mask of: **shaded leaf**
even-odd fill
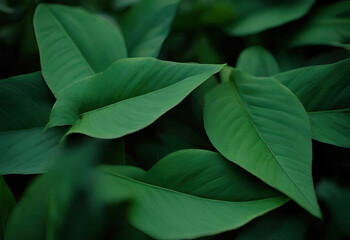
[[[54,156],[55,163],[49,171],[36,179],[29,187],[11,216],[8,223],[5,235],[6,239],[10,240],[25,239],[29,240],[52,239],[99,239],[98,237],[101,225],[101,207],[98,195],[94,194],[95,188],[95,176],[92,165],[100,155],[98,145],[89,142],[76,148],[67,148],[63,155],[58,154]],[[89,227],[89,231],[85,230]]]
[[[277,27],[284,24],[297,19],[303,16],[307,13],[314,3],[314,0],[260,0],[244,1],[234,0],[236,7],[236,11],[237,19],[229,26],[226,29],[229,34],[236,36],[242,36],[256,33],[272,28]]]
[[[2,176],[0,175],[0,224],[0,240],[4,240],[4,234],[7,222],[8,219],[13,208],[15,207],[16,203],[13,195]]]
[[[150,124],[185,98],[188,94],[212,75],[219,71],[224,65],[212,65],[186,64],[162,61],[151,58],[131,58],[119,60],[104,72],[78,82],[65,89],[58,95],[58,99],[53,108],[48,127],[67,125],[73,125],[68,133],[82,133],[90,136],[107,139],[120,137],[137,131],[145,127]]]
[[[309,115],[311,121],[312,137],[317,140],[343,147],[350,147],[350,125],[347,124],[350,114],[348,109],[350,108],[350,81],[349,77],[350,71],[350,58],[333,64],[306,67],[293,70],[275,75],[274,77],[278,79],[281,83],[285,85],[297,96],[304,106]]]
[[[315,194],[311,173],[312,151],[309,122],[306,112],[294,94],[273,78],[254,77],[235,69],[230,76],[231,82],[222,83],[207,94],[205,99],[204,114],[205,129],[213,145],[227,158],[293,199],[301,206],[314,215],[320,217],[320,213]]]
[[[217,153],[201,150],[182,150],[169,155],[161,160],[147,172],[134,167],[120,166],[102,166],[99,180],[100,184],[101,195],[107,203],[112,203],[124,197],[132,199],[132,204],[129,214],[129,219],[133,225],[153,237],[164,239],[174,239],[193,238],[238,228],[252,219],[281,205],[285,202],[286,198],[280,195],[255,178],[224,159]]]
[[[171,25],[174,17],[179,0],[143,0],[136,3],[125,15],[121,22],[121,26],[124,33],[129,55],[129,57],[157,57],[161,47],[170,30]]]
[[[244,71],[245,72],[258,77],[267,77],[272,76],[279,73],[279,66],[272,54],[267,50],[262,47],[258,46],[253,46],[255,47],[250,47],[241,52],[238,58],[237,62],[236,67]]]
[[[49,155],[55,153],[57,144],[65,132],[61,129],[52,129],[44,133],[44,127],[48,120],[51,108],[53,106],[54,98],[45,84],[40,72],[28,74],[9,78],[0,81],[0,174],[31,174],[44,172],[51,163]]]
[[[56,97],[58,92],[69,85],[83,78],[103,71],[116,60],[127,56],[124,40],[118,28],[108,20],[80,8],[51,4],[40,4],[36,10],[34,18],[34,27],[40,53],[42,72],[46,82]]]
[[[314,45],[328,45],[332,46],[343,47],[350,50],[350,31],[348,30],[350,27],[350,1],[340,1],[329,5],[325,6],[317,11],[309,23],[305,24],[304,28],[292,38],[290,45],[293,47],[301,46]]]

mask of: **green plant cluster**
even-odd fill
[[[240,240],[271,239],[345,239],[350,236],[350,151],[350,1],[278,0],[193,0],[13,1],[0,0],[0,49],[1,53],[0,92],[0,239],[11,240],[70,239],[234,239]]]

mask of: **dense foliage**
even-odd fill
[[[244,240],[269,239],[345,239],[350,238],[350,73],[350,1],[282,0],[65,0],[58,1],[17,0],[0,0],[0,50],[1,54],[0,91],[0,240],[81,239],[232,239]]]

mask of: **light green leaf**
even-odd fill
[[[50,4],[40,4],[36,10],[34,18],[34,27],[40,53],[42,72],[46,82],[56,97],[58,92],[67,86],[83,78],[103,71],[116,60],[127,56],[124,40],[118,28],[108,20],[79,8]]]
[[[217,233],[240,227],[254,218],[282,205],[287,199],[269,188],[260,181],[224,159],[218,153],[202,150],[182,150],[169,155],[161,160],[147,172],[137,168],[124,166],[103,166],[99,181],[101,193],[106,202],[111,204],[123,197],[131,199],[133,203],[129,212],[129,220],[134,226],[153,237],[163,239],[188,239]]]
[[[259,46],[253,46],[255,47],[250,47],[241,52],[238,58],[237,62],[236,67],[244,71],[245,72],[258,77],[268,77],[279,73],[279,66],[272,54],[264,48]]]
[[[64,90],[58,95],[57,101],[53,107],[48,127],[67,125],[73,125],[68,133],[81,133],[94,137],[107,139],[120,137],[137,131],[145,127],[150,124],[181,101],[193,90],[211,76],[219,71],[224,65],[211,65],[189,64],[178,63],[162,61],[151,58],[131,58],[119,60],[104,72],[82,80],[77,82]]]
[[[234,0],[234,4],[236,5],[236,11],[237,19],[230,26],[226,28],[228,33],[232,35],[238,36],[242,36],[256,33],[272,28],[277,27],[284,24],[302,17],[307,13],[314,3],[314,0],[260,0],[246,1]]]
[[[312,151],[309,122],[307,115],[303,107],[294,94],[276,80],[271,78],[254,77],[235,69],[231,74],[231,82],[221,84],[206,95],[204,109],[204,121],[206,131],[212,143],[226,158],[240,166],[270,185],[287,195],[312,214],[319,217],[320,213],[315,194],[311,173]]]
[[[31,174],[44,172],[51,163],[48,156],[55,153],[57,144],[65,132],[61,129],[52,129],[44,133],[44,127],[48,120],[51,108],[53,106],[54,98],[45,84],[40,72],[28,74],[9,78],[0,81],[0,174]]]
[[[0,240],[4,240],[4,234],[7,222],[8,219],[13,208],[15,207],[16,203],[13,195],[2,176],[0,175],[0,224]]]
[[[174,17],[179,0],[142,0],[134,5],[126,14],[122,20],[121,25],[125,38],[129,54],[129,57],[157,57],[162,45],[168,34]]]
[[[349,110],[350,106],[350,82],[349,78],[350,72],[350,58],[333,64],[305,67],[278,74],[274,76],[283,84],[287,86],[300,100],[309,114],[312,132],[312,137],[317,140],[343,147],[350,147],[350,125],[347,123],[350,116]]]
[[[100,154],[98,145],[90,142],[75,148],[67,148],[63,155],[58,154],[52,159],[55,163],[48,172],[38,177],[29,187],[11,215],[5,233],[5,239],[10,240],[24,239],[29,240],[60,239],[102,239],[97,237],[102,221],[100,217],[101,206],[98,197],[95,193],[95,172],[92,166]],[[89,231],[85,231],[88,227]]]
[[[303,28],[293,38],[290,44],[292,47],[312,45],[327,45],[339,47],[343,47],[350,50],[350,11],[349,13],[350,5],[350,1],[340,1],[333,4],[325,6],[317,11],[314,15],[310,22],[305,24]]]

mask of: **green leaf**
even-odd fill
[[[161,47],[169,32],[176,10],[179,0],[142,0],[134,5],[126,14],[122,20],[121,25],[125,38],[129,54],[129,57],[157,57]]]
[[[256,33],[272,28],[277,27],[284,24],[302,17],[307,13],[314,3],[314,0],[253,0],[248,2],[246,1],[234,0],[236,7],[236,11],[237,19],[229,26],[226,29],[229,34],[236,36],[242,36]]]
[[[4,240],[4,234],[7,222],[8,219],[13,208],[15,207],[16,203],[13,195],[2,176],[0,175],[0,224],[0,240]]]
[[[99,181],[101,194],[107,203],[113,203],[123,197],[131,199],[133,204],[130,209],[129,220],[134,226],[153,237],[163,239],[188,239],[217,233],[240,227],[254,218],[282,205],[287,199],[269,188],[260,181],[224,159],[218,153],[202,150],[182,150],[169,155],[161,160],[147,172],[137,168],[124,166],[103,166]]]
[[[34,27],[40,53],[42,72],[46,82],[56,97],[58,92],[69,85],[83,78],[105,70],[110,65],[118,59],[127,57],[126,49],[124,40],[118,28],[108,20],[79,8],[50,4],[40,4],[36,10],[34,18]]]
[[[280,214],[276,214],[273,212],[254,221],[241,232],[235,240],[254,240],[258,239],[279,240],[288,240],[305,239],[306,232],[308,228],[308,224],[305,220],[305,218],[294,216],[291,214],[286,215]]]
[[[290,44],[292,47],[312,45],[326,45],[339,47],[343,47],[350,50],[350,31],[348,30],[350,27],[350,14],[349,10],[350,6],[350,1],[341,1],[339,2],[325,6],[319,9],[313,16],[310,22],[306,23],[302,29],[293,37]]]
[[[226,158],[240,166],[296,201],[300,205],[314,215],[320,217],[320,212],[316,198],[311,174],[312,150],[309,123],[307,115],[303,107],[293,93],[273,78],[254,77],[235,69],[231,74],[231,82],[222,83],[206,95],[204,109],[204,121],[206,131],[212,143]]]
[[[102,239],[97,237],[101,223],[100,214],[101,206],[98,197],[95,193],[95,172],[92,166],[100,154],[98,146],[93,142],[89,142],[76,148],[67,148],[63,155],[55,155],[53,160],[55,163],[48,172],[38,177],[29,187],[13,212],[9,220],[5,234],[5,238],[9,240],[16,240],[20,239],[33,240],[56,239]]]
[[[51,163],[48,156],[55,153],[57,144],[64,133],[63,129],[52,129],[44,133],[44,127],[48,120],[51,108],[53,106],[54,98],[45,84],[40,72],[33,73],[9,78],[0,81],[0,174],[31,174],[44,172]]]
[[[53,107],[48,127],[67,125],[73,125],[68,133],[81,133],[89,136],[108,139],[121,137],[128,134],[135,132],[147,126],[180,102],[193,90],[211,76],[219,71],[224,65],[211,65],[189,64],[178,63],[162,61],[151,58],[130,58],[119,60],[104,72],[82,80],[77,82],[64,90],[58,95],[57,101]]]
[[[332,180],[325,179],[319,182],[317,186],[317,194],[322,202],[324,200],[325,205],[329,211],[330,219],[331,223],[335,229],[337,237],[332,239],[346,239],[345,236],[350,237],[350,231],[348,226],[350,219],[350,209],[349,205],[350,197],[350,190],[349,186],[341,186]],[[344,238],[342,238],[338,235],[344,235]]]
[[[304,106],[310,117],[312,133],[312,137],[317,140],[343,147],[350,147],[350,126],[348,123],[350,116],[349,110],[350,106],[350,82],[348,77],[350,73],[350,58],[333,64],[305,67],[278,74],[274,76],[283,84],[287,86],[297,96]]]
[[[272,54],[264,48],[259,46],[253,46],[255,47],[250,47],[241,52],[238,58],[237,62],[236,67],[244,71],[245,72],[258,77],[267,77],[272,76],[279,73],[279,66]]]

